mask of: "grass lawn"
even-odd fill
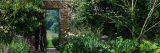
[[[47,47],[49,48],[53,48],[55,46],[52,44],[52,40],[55,38],[58,38],[58,34],[55,33],[51,31],[47,30],[47,40],[48,44]]]

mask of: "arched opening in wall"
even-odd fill
[[[60,33],[59,20],[60,20],[59,17],[60,19],[59,13],[59,9],[46,9],[45,12],[45,25],[47,40],[47,48],[53,48],[55,44],[56,44],[59,37],[59,33],[60,35],[59,31]]]

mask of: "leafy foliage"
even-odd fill
[[[110,41],[111,47],[108,49],[106,49],[110,52],[115,53],[131,53],[135,51],[136,50],[136,46],[138,46],[138,42],[136,40],[132,40],[128,39],[124,40],[123,39],[122,37],[118,37],[116,40],[112,40]]]
[[[152,43],[149,41],[143,40],[139,46],[140,51],[145,53],[149,52],[149,53],[153,52],[158,53],[160,52],[160,50],[159,52],[160,48],[157,43]]]
[[[38,4],[42,1],[30,0],[22,0],[24,1],[20,0],[2,0],[0,3],[0,37],[1,41],[7,42],[11,42],[12,38],[17,35],[21,35],[28,34],[28,35],[32,32],[40,25],[41,25],[41,24],[38,19],[39,19],[39,14],[43,11],[40,9],[40,5]]]
[[[28,53],[29,51],[29,49],[27,45],[23,41],[19,40],[14,40],[15,36],[24,35],[28,35],[32,33],[30,32],[33,32],[36,28],[40,26],[42,24],[39,21],[40,17],[39,16],[40,13],[41,15],[42,11],[40,7],[40,5],[42,1],[40,0],[39,1],[33,0],[1,0],[0,3],[0,43],[3,43],[2,46],[9,49],[3,49],[2,51],[3,53],[3,50],[8,50],[9,53]],[[5,44],[6,46],[6,47],[4,46]]]
[[[27,44],[20,39],[14,39],[8,46],[8,52],[11,53],[26,53],[30,52],[29,46],[27,46]]]
[[[109,35],[113,37],[116,37],[120,35],[125,35],[122,37],[128,38],[132,38],[139,37],[137,38],[144,37],[144,35],[147,35],[154,34],[156,33],[152,31],[159,31],[153,28],[158,28],[160,18],[159,17],[159,5],[158,5],[160,1],[158,0],[134,0],[130,1],[126,0],[75,0],[72,5],[73,11],[75,13],[72,19],[73,21],[73,23],[71,23],[77,27],[81,24],[92,26],[92,28],[98,27],[102,26],[103,30],[103,34]]]
[[[100,51],[98,50],[102,50],[101,52],[108,53],[150,53],[159,52],[159,47],[157,43],[150,43],[155,41],[139,41],[143,38],[147,38],[147,37],[151,39],[151,37],[153,38],[154,36],[149,37],[149,35],[154,34],[154,35],[160,30],[158,30],[160,22],[159,13],[159,8],[160,0],[74,0],[71,6],[71,7],[73,11],[73,15],[71,19],[71,24],[70,22],[71,29],[70,27],[71,32],[65,37],[68,37],[65,42],[60,48],[63,53],[70,53],[68,52],[75,53],[99,53]],[[100,42],[99,37],[104,34],[108,36],[109,36],[109,40],[106,41],[108,42],[102,43]],[[96,32],[97,29],[95,28],[99,28],[100,26],[103,30],[97,33]],[[85,28],[86,26],[90,26],[89,28]],[[123,35],[122,37],[118,37],[121,35]]]
[[[103,47],[101,45],[99,39],[93,36],[89,36],[82,34],[84,35],[80,34],[82,35],[79,34],[79,35],[75,37],[76,36],[68,36],[68,37],[63,45],[60,46],[60,51],[63,53],[69,53],[67,52],[71,53],[69,52],[74,53],[95,53],[99,52],[99,49]]]
[[[1,15],[0,20],[0,22],[1,32],[8,33],[12,31],[14,31],[18,33],[24,32],[27,33],[31,31],[34,31],[32,30],[41,24],[39,23],[38,20],[37,16],[38,18],[38,13],[42,12],[41,11],[41,9],[40,9],[38,4],[34,4],[37,2],[33,0],[26,0],[22,2],[22,0],[2,0],[2,2],[0,4],[0,17]]]
[[[58,33],[58,27],[59,21],[58,23],[59,19],[59,15],[58,10],[47,10],[46,19],[46,23],[47,21],[46,26],[47,26],[46,29],[49,30],[53,31],[54,33]]]
[[[60,45],[60,51],[63,53],[69,53],[67,52],[76,53],[97,53],[101,52],[106,53],[128,53],[135,52],[138,45],[138,44],[137,40],[127,39],[123,39],[122,37],[118,37],[117,39],[114,40],[114,39],[109,40],[111,39],[104,40],[107,42],[99,42],[101,41],[99,37],[101,30],[96,29],[94,30],[91,29],[87,27],[85,28],[81,27],[81,28],[80,32],[79,30],[73,30],[73,34],[71,33],[70,32],[67,36],[66,34],[66,39],[64,40],[68,40],[63,43],[65,44]],[[100,51],[101,50],[103,51]]]
[[[14,37],[10,44],[8,44],[1,42],[0,45],[0,53],[27,53],[31,51],[27,43],[21,40],[23,39],[19,37]]]
[[[64,44],[60,46],[60,51],[63,53],[100,53],[98,52],[107,53],[159,53],[159,47],[157,43],[152,43],[149,41],[143,41],[139,43],[138,42],[136,39],[124,39],[121,37],[117,37],[117,39],[112,40],[114,39],[109,40],[108,38],[107,42],[104,43],[100,42],[99,38],[98,37],[94,37],[94,35],[90,36],[86,35],[82,36],[82,33],[81,35],[79,34],[81,36],[69,36],[66,40]]]

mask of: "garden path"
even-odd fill
[[[47,53],[61,53],[57,50],[55,49],[57,48],[47,48]]]

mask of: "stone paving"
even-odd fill
[[[35,51],[31,53],[61,53],[57,50],[55,49],[57,48],[47,48],[47,51],[45,52],[41,52]]]
[[[47,53],[61,53],[55,49],[57,48],[47,48]]]

